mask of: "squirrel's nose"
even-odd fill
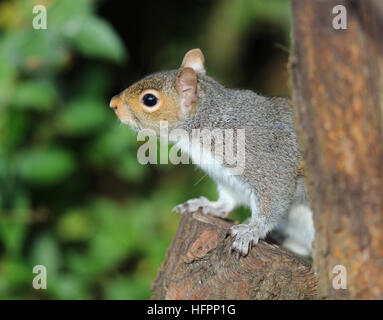
[[[117,95],[113,97],[110,102],[109,106],[116,111],[121,105],[122,103],[120,96],[121,95]]]

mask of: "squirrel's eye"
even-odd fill
[[[156,106],[158,99],[155,95],[148,93],[143,96],[142,100],[145,106],[150,107]]]

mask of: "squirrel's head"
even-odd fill
[[[160,121],[167,121],[170,128],[179,125],[187,116],[196,112],[198,102],[197,81],[197,75],[205,74],[204,61],[204,57],[200,49],[192,49],[186,53],[179,69],[175,70],[161,72],[148,76],[132,85],[111,99],[110,106],[115,111],[121,122],[129,125],[135,130],[146,128],[152,129],[159,133]]]

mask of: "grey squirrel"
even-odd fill
[[[259,239],[265,238],[268,233],[275,230],[285,237],[283,246],[303,256],[310,256],[312,252],[312,242],[314,235],[312,216],[306,194],[303,176],[303,162],[294,128],[292,107],[288,99],[264,97],[248,90],[237,90],[226,88],[206,74],[203,55],[200,49],[193,49],[186,53],[179,69],[161,72],[150,75],[139,81],[112,98],[110,105],[121,121],[137,131],[144,128],[152,129],[159,135],[161,121],[167,121],[170,129],[183,129],[190,133],[196,129],[244,129],[246,134],[244,148],[246,159],[243,172],[238,175],[229,174],[229,166],[224,162],[216,160],[214,150],[207,150],[208,165],[201,162],[201,166],[217,184],[219,196],[218,201],[210,201],[203,197],[190,200],[175,207],[176,211],[182,214],[200,209],[203,213],[225,218],[237,206],[243,205],[251,208],[251,217],[249,222],[232,226],[229,232],[234,239],[232,249],[243,255],[247,255],[251,246],[256,245]],[[183,151],[188,152],[191,159],[200,157],[201,147],[191,148],[190,142],[178,144]]]

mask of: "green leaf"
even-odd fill
[[[38,110],[47,110],[51,108],[53,104],[54,100],[57,96],[55,88],[51,82],[40,80],[28,80],[19,83],[16,90],[12,101],[12,105],[16,108],[21,109],[26,109],[30,108]]]
[[[3,289],[11,289],[15,290],[18,287],[24,287],[27,282],[32,280],[32,268],[29,269],[27,265],[24,261],[17,259],[13,259],[8,257],[1,261],[0,286],[0,288],[3,287]],[[0,298],[4,299],[10,297],[0,297]],[[2,290],[0,290],[0,293],[2,293]]]
[[[73,172],[75,168],[75,161],[71,153],[63,149],[54,148],[56,149],[34,149],[25,151],[18,156],[17,161],[17,167],[22,178],[32,183],[41,184],[53,184],[61,181]]]
[[[115,300],[120,299],[148,299],[151,294],[150,288],[151,278],[139,277],[135,277],[121,277],[114,279],[109,280],[106,286],[105,291],[106,295],[106,299],[111,299]]]
[[[65,44],[56,30],[52,30],[48,28],[48,30],[41,31],[32,29],[27,35],[27,37],[21,49],[25,56],[24,67],[29,71],[33,71],[39,69],[44,69],[51,72],[54,68],[60,69],[65,65],[69,58],[69,48],[65,47]]]
[[[46,267],[48,280],[54,278],[57,274],[57,272],[61,264],[61,256],[59,248],[53,236],[48,233],[43,234],[39,236],[39,237],[34,243],[31,252],[31,264],[32,268],[36,265],[42,265]]]
[[[129,152],[134,152],[134,155],[136,155],[138,145],[136,136],[138,135],[132,130],[126,126],[116,124],[108,130],[104,130],[100,136],[96,138],[94,142],[90,145],[87,152],[90,159],[93,162],[100,165],[109,163],[111,161],[119,161],[125,155]]]
[[[4,55],[0,54],[0,104],[1,108],[10,101],[12,100],[13,94],[13,90],[15,85],[16,75],[16,69],[10,64],[8,62],[3,56]],[[1,46],[0,49],[1,51]]]
[[[70,21],[71,25],[71,29],[66,32],[66,36],[77,49],[86,56],[93,57],[98,57],[110,59],[116,61],[121,61],[125,55],[125,50],[122,42],[109,24],[105,21],[93,16],[85,16],[87,17],[74,18]]]
[[[6,154],[9,150],[18,146],[26,137],[26,133],[29,123],[28,113],[17,110],[6,110],[8,111],[1,115],[0,121],[1,131],[0,138],[0,142],[1,146]]]
[[[92,0],[84,0],[80,1],[76,0],[60,0],[58,1],[54,1],[51,6],[48,10],[48,23],[57,29],[61,27],[68,27],[67,25],[74,17],[78,18],[83,17],[87,15],[92,14],[93,8],[96,2]]]
[[[22,50],[23,46],[27,39],[29,33],[23,30],[19,30],[15,31],[12,31],[2,34],[2,37],[0,39],[0,58],[1,56],[0,65],[3,64],[5,68],[14,68],[20,67],[23,61],[24,57],[24,53]]]
[[[0,57],[6,61],[9,64],[29,73],[38,70],[43,69],[50,72],[65,65],[69,57],[69,48],[66,47],[61,35],[55,29],[37,30],[31,28],[26,30],[18,30],[7,33],[5,33],[3,38],[0,38]]]
[[[133,181],[140,181],[147,171],[147,166],[149,165],[143,165],[138,162],[137,158],[136,153],[125,154],[124,156],[116,165],[114,169],[117,174],[118,175],[122,178],[127,179]]]
[[[15,194],[14,207],[10,214],[5,215],[4,213],[0,212],[0,237],[8,253],[14,256],[18,256],[21,252],[24,240],[26,236],[26,230],[28,225],[29,213],[29,201],[25,194],[21,193]]]
[[[90,238],[93,234],[93,226],[90,220],[86,211],[79,209],[71,209],[63,214],[60,218],[57,225],[57,229],[58,233],[63,240],[76,241],[86,240]]]
[[[54,299],[67,299],[74,300],[72,299],[78,300],[91,299],[91,295],[87,287],[83,278],[76,275],[70,274],[61,274],[57,279],[55,283],[54,292]]]
[[[105,129],[104,124],[108,121],[108,117],[111,117],[107,104],[102,101],[93,98],[83,97],[75,100],[69,103],[59,115],[57,121],[59,131],[71,135],[80,135],[89,133],[98,130]]]

